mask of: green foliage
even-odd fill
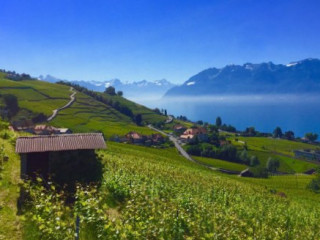
[[[223,124],[222,123],[221,117],[218,116],[216,119],[216,126],[219,127]]]
[[[317,167],[316,170],[316,174],[315,178],[311,180],[309,184],[307,185],[307,189],[308,189],[316,193],[320,193],[320,167]]]
[[[15,115],[16,115],[19,109],[18,100],[16,96],[11,94],[7,94],[3,95],[5,105],[9,112],[9,118],[11,118]]]
[[[280,165],[280,164],[279,160],[271,157],[269,157],[266,165],[266,169],[270,172],[275,173],[279,167]]]
[[[318,137],[318,134],[314,133],[306,133],[305,136],[305,138],[312,142],[316,141]]]
[[[116,95],[115,88],[113,86],[109,86],[109,87],[105,89],[104,93],[108,94],[112,96]]]
[[[258,178],[268,178],[268,170],[264,167],[259,165],[259,166],[250,167],[249,169],[250,171],[253,175],[253,177]]]
[[[273,132],[273,137],[276,138],[281,138],[283,135],[282,131],[280,127],[276,127]]]
[[[27,200],[25,212],[25,219],[29,219],[25,223],[27,228],[32,229],[33,227],[33,231],[29,231],[26,235],[27,239],[46,239],[50,240],[73,239],[75,233],[73,211],[65,203],[65,196],[63,192],[57,192],[54,186],[49,182],[47,183],[48,187],[44,187],[41,179],[38,179],[38,184],[26,183],[25,182],[23,190]]]
[[[255,166],[259,165],[260,164],[259,160],[257,156],[251,156],[250,159],[250,166],[254,167]]]

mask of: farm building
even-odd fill
[[[86,133],[84,134],[73,134],[51,135],[44,135],[24,137],[19,137],[16,142],[16,152],[21,155],[21,179],[32,178],[39,175],[45,179],[47,179],[49,175],[53,177],[53,179],[62,184],[74,181],[79,181],[94,180],[95,176],[99,170],[99,163],[95,154],[95,149],[104,149],[106,146],[102,133]]]

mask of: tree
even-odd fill
[[[116,95],[115,88],[112,86],[107,87],[109,88],[105,88],[107,89],[103,92],[105,93],[113,96]]]
[[[276,138],[281,138],[283,135],[282,131],[280,127],[276,127],[273,132],[273,137]]]
[[[164,115],[167,116],[167,110],[165,108],[164,112]]]
[[[260,163],[257,157],[255,156],[251,156],[250,159],[250,166],[254,167],[255,166],[259,165]]]
[[[248,154],[246,150],[244,150],[240,153],[239,157],[242,163],[243,162],[245,164],[249,164],[250,162],[250,160]]]
[[[200,125],[203,125],[203,121],[202,120],[198,120],[196,123]]]
[[[273,173],[276,172],[280,165],[280,164],[279,160],[271,157],[269,157],[267,162],[266,167],[268,171]]]
[[[288,131],[284,133],[284,137],[289,140],[293,140],[294,138],[294,132],[292,131]]]
[[[314,134],[310,132],[311,133],[306,133],[305,136],[306,139],[312,142],[316,141],[318,137],[318,134],[314,133]]]
[[[254,127],[248,127],[247,129],[246,127],[245,133],[249,135],[250,136],[255,136],[257,133]]]
[[[119,96],[123,96],[123,92],[122,91],[118,91],[117,94]]]
[[[18,101],[16,96],[11,94],[6,94],[3,96],[5,105],[9,112],[9,117],[11,117],[15,115],[18,111],[19,110]]]
[[[308,185],[307,184],[307,189],[308,189],[316,193],[320,193],[320,169],[318,166],[315,170],[315,173],[316,177],[310,181]]]
[[[222,124],[221,116],[220,118],[219,115],[216,119],[216,126],[220,127]]]
[[[135,122],[139,127],[141,125],[142,121],[142,115],[141,114],[137,114],[136,116],[135,114]]]
[[[253,176],[253,177],[258,178],[268,178],[268,173],[267,169],[260,165],[256,165],[258,166],[252,167],[250,168],[250,172],[252,172]]]

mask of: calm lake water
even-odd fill
[[[267,96],[231,96],[188,98],[179,98],[167,100],[137,99],[134,100],[149,107],[153,108],[157,107],[167,109],[168,113],[174,116],[181,115],[187,116],[192,121],[202,120],[210,123],[214,123],[217,116],[222,118],[223,123],[230,124],[243,131],[246,127],[253,126],[259,131],[264,132],[272,132],[276,126],[280,126],[283,132],[289,130],[294,131],[295,135],[302,137],[307,132],[312,132],[320,134],[320,96],[289,96],[269,95]]]

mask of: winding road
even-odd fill
[[[58,113],[58,112],[71,106],[72,104],[75,100],[76,91],[74,91],[74,90],[71,86],[70,91],[73,93],[70,96],[70,101],[64,106],[60,108],[53,110],[53,114],[47,119],[48,122],[54,119]]]
[[[206,168],[211,170],[218,171],[229,174],[240,174],[240,172],[236,171],[226,170],[228,169],[216,168],[211,166],[200,162],[194,159],[184,150],[180,144],[178,139],[175,137],[160,130],[156,128],[149,124],[148,127],[153,130],[158,132],[168,137],[169,137],[170,141],[172,141],[174,144],[176,148],[182,156],[191,162],[199,165]]]

